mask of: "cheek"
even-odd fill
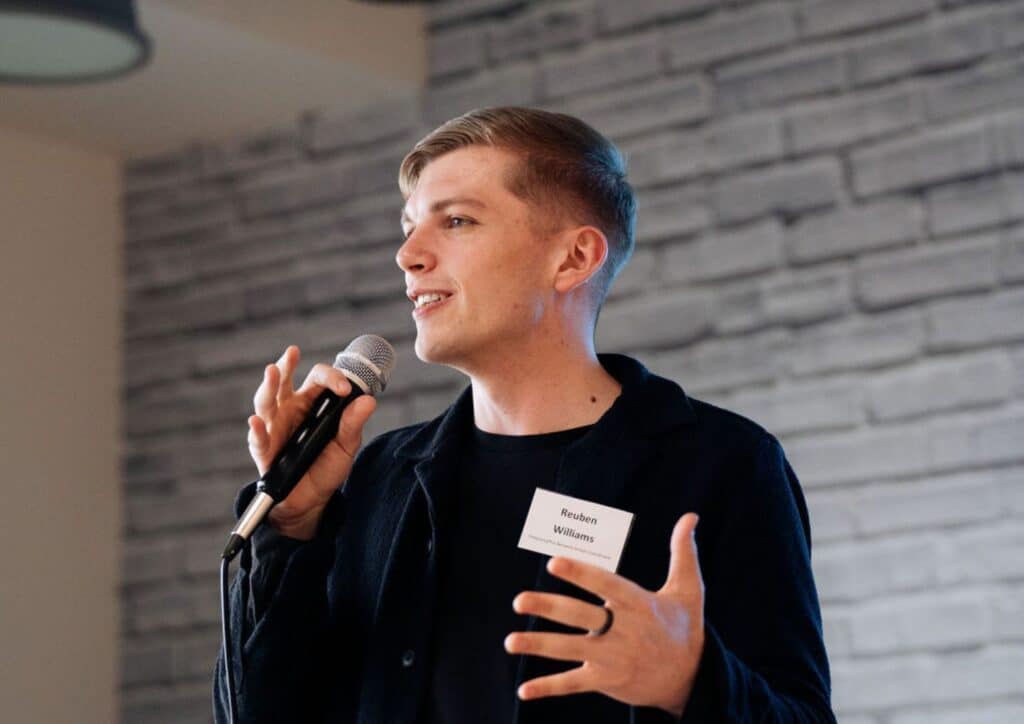
[[[508,251],[502,254],[491,256],[486,263],[475,263],[463,269],[467,292],[466,299],[471,305],[491,310],[495,314],[512,318],[536,320],[542,316],[546,298],[544,290],[545,280],[541,278],[546,260],[538,258],[536,254],[528,258],[531,251],[520,248],[518,252]]]

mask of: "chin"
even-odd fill
[[[446,364],[452,355],[452,349],[441,340],[432,340],[427,338],[421,333],[417,335],[414,346],[414,350],[418,358],[425,363],[440,364]]]
[[[474,357],[474,351],[475,345],[465,338],[454,339],[431,335],[420,332],[417,336],[414,346],[415,355],[423,362],[448,366],[463,372],[469,360]]]

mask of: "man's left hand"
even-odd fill
[[[694,531],[699,516],[688,512],[677,521],[670,541],[670,562],[667,580],[658,591],[650,591],[621,576],[588,563],[562,557],[552,557],[547,564],[548,572],[600,597],[615,615],[610,629],[602,635],[543,632],[513,632],[504,639],[508,653],[536,655],[559,660],[583,662],[581,667],[524,682],[518,689],[519,697],[527,699],[594,691],[631,705],[657,707],[680,717],[690,696],[704,646],[704,586],[699,566]],[[606,620],[605,608],[572,597],[537,591],[525,591],[515,597],[512,605],[518,613],[537,615],[568,626],[594,631],[600,629]]]

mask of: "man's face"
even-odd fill
[[[403,212],[402,228],[406,238],[395,259],[405,273],[407,293],[417,297],[413,314],[417,326],[416,355],[423,361],[449,364],[463,369],[514,353],[527,339],[554,298],[553,280],[559,254],[554,243],[537,237],[535,229],[546,224],[530,215],[538,213],[504,187],[503,178],[516,159],[510,152],[485,146],[471,146],[450,152],[426,164]],[[423,294],[440,293],[440,301],[423,303]]]

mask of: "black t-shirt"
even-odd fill
[[[493,434],[474,428],[473,444],[460,465],[457,494],[447,519],[447,530],[441,529],[437,549],[440,583],[430,683],[420,709],[419,724],[510,724],[516,697],[515,680],[519,657],[504,650],[504,639],[511,632],[524,630],[529,617],[515,612],[511,602],[520,591],[534,590],[541,555],[518,547],[519,538],[536,487],[552,489],[564,448],[591,429],[591,425],[557,432],[522,436]]]

